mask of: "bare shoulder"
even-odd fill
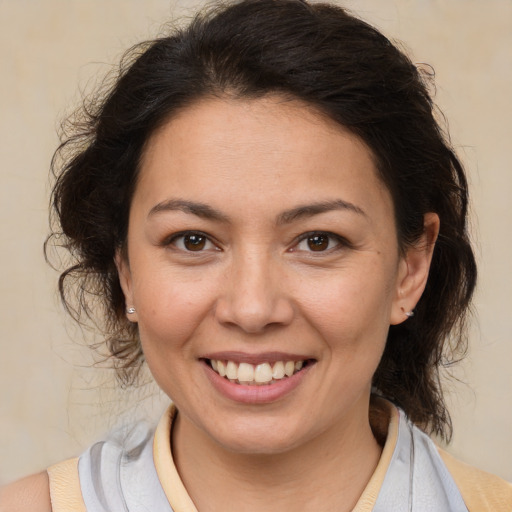
[[[0,488],[0,512],[51,512],[52,508],[50,498],[48,473],[45,471],[25,478]]]

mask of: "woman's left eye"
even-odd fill
[[[303,236],[293,250],[297,250],[311,252],[324,252],[335,248],[341,245],[342,241],[341,238],[331,233],[316,232],[314,233],[309,233]]]
[[[207,236],[201,233],[186,233],[184,234],[178,235],[172,238],[170,242],[178,249],[188,252],[199,252],[207,250],[211,250],[216,248],[215,246]]]

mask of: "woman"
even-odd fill
[[[70,311],[92,316],[98,296],[103,300],[106,342],[122,379],[132,380],[143,359],[174,404],[153,434],[134,427],[90,448],[79,460],[66,461],[14,487],[5,495],[13,511],[26,499],[31,510],[147,510],[170,511],[265,510],[342,511],[511,510],[511,485],[458,463],[437,448],[424,432],[450,437],[450,423],[439,382],[439,365],[463,346],[464,320],[475,284],[476,269],[466,230],[467,188],[464,170],[435,120],[424,74],[380,33],[337,7],[294,0],[249,0],[198,15],[188,27],[132,50],[117,81],[60,149],[52,204],[75,263],[61,275],[61,294]],[[73,303],[70,283],[78,283],[78,303]]]

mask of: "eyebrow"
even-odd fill
[[[147,216],[150,217],[160,212],[173,211],[180,211],[195,215],[201,218],[223,222],[229,222],[229,218],[224,214],[206,204],[197,202],[178,199],[171,199],[159,203],[152,208]]]
[[[305,217],[309,217],[335,210],[343,210],[352,212],[366,217],[364,210],[354,204],[340,199],[327,201],[298,206],[289,210],[283,212],[277,216],[276,225],[288,224]],[[195,215],[201,218],[226,223],[230,223],[230,218],[220,211],[206,204],[198,202],[179,199],[170,199],[159,203],[149,210],[148,218],[160,212],[175,211],[179,211]]]
[[[301,218],[308,217],[335,210],[343,210],[352,212],[366,217],[367,216],[363,209],[349,202],[339,199],[322,202],[299,206],[281,213],[277,218],[277,224],[287,224],[295,221]]]

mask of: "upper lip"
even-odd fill
[[[205,359],[225,361],[232,361],[238,363],[260,364],[265,362],[272,363],[279,361],[303,361],[315,359],[307,355],[281,352],[266,352],[254,354],[234,351],[222,351],[220,352],[209,353],[204,355],[199,359]]]

